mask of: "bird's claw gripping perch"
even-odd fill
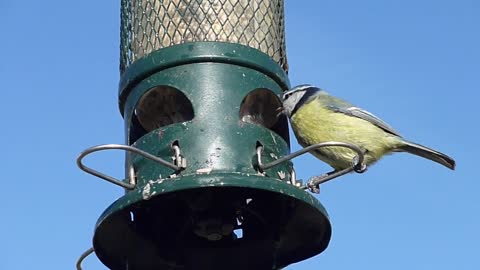
[[[320,192],[320,184],[315,184],[315,182],[320,181],[318,182],[323,182],[322,179],[323,178],[326,176],[328,176],[328,174],[323,174],[325,175],[315,176],[311,177],[307,183],[306,186],[309,190],[313,193],[319,194]]]

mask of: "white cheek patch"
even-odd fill
[[[287,114],[287,116],[290,116],[294,108],[296,103],[294,99],[294,97],[291,97],[284,102],[284,107],[285,111]]]

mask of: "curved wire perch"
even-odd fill
[[[265,165],[262,164],[261,157],[261,153],[264,147],[262,146],[257,147],[257,160],[259,169],[263,171],[311,151],[319,148],[335,146],[348,148],[356,152],[357,154],[352,161],[352,167],[347,168],[339,171],[333,171],[321,176],[315,176],[310,178],[306,185],[299,187],[303,189],[308,189],[315,193],[319,193],[318,186],[321,184],[343,175],[347,174],[353,171],[358,173],[362,173],[366,171],[367,167],[364,163],[364,151],[359,147],[355,145],[347,143],[341,142],[335,142],[327,142],[311,145],[293,153],[283,157]]]
[[[88,155],[94,152],[105,150],[113,150],[111,149],[123,150],[134,153],[161,164],[176,171],[180,171],[182,168],[171,163],[163,159],[153,155],[149,153],[134,147],[126,145],[116,144],[106,144],[104,145],[100,145],[88,148],[81,153],[80,154],[77,159],[77,166],[82,170],[88,173],[105,180],[109,182],[130,190],[135,189],[135,182],[134,175],[130,168],[129,173],[130,183],[126,183],[113,177],[107,175],[90,168],[86,166],[82,163],[82,159]]]
[[[78,260],[77,259],[76,268],[78,270],[82,270],[81,263],[82,265],[83,260],[94,252],[94,248],[92,247],[90,248],[81,254]]]

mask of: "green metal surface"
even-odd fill
[[[195,63],[188,65],[182,65],[163,70],[140,82],[130,93],[125,108],[126,120],[131,119],[137,102],[145,92],[157,85],[166,85],[181,89],[192,103],[195,115],[194,120],[162,127],[142,137],[135,142],[134,146],[168,160],[172,158],[171,144],[177,140],[182,150],[182,154],[187,160],[188,166],[182,175],[193,173],[200,169],[211,168],[216,171],[228,171],[256,173],[253,164],[257,141],[264,145],[264,162],[272,161],[274,157],[282,156],[289,153],[288,140],[287,120],[283,118],[278,122],[282,127],[283,137],[271,130],[261,126],[248,123],[241,121],[239,115],[241,103],[246,94],[259,87],[270,89],[276,94],[281,93],[281,88],[268,76],[255,70],[240,66],[222,63]],[[141,158],[136,158],[134,164],[139,176],[138,184],[141,188],[147,181],[171,175],[173,171]],[[279,178],[278,174],[286,174],[284,181],[289,181],[289,174],[292,164],[287,163],[267,171],[269,175]],[[126,121],[127,139],[131,125]],[[127,143],[132,144],[132,140]]]
[[[172,46],[152,53],[134,62],[123,74],[120,85],[119,102],[125,121],[126,143],[163,159],[174,161],[173,144],[178,145],[182,156],[187,162],[185,170],[175,171],[137,155],[127,156],[127,170],[133,165],[137,186],[111,205],[99,219],[93,240],[96,254],[110,269],[240,269],[277,269],[320,253],[327,247],[330,238],[331,228],[326,211],[313,196],[291,184],[292,162],[286,162],[262,172],[257,168],[257,146],[263,146],[262,159],[264,164],[289,154],[288,122],[284,116],[276,117],[276,110],[281,104],[277,95],[289,87],[288,78],[280,66],[262,52],[242,45],[216,42],[199,42]],[[243,237],[234,233],[232,229],[243,230]],[[189,115],[184,118],[175,118],[183,112]],[[242,258],[240,262],[232,263],[234,258]]]
[[[137,83],[153,74],[168,68],[187,64],[202,63],[225,63],[247,68],[258,71],[269,77],[278,84],[279,88],[284,90],[288,89],[290,85],[286,73],[278,64],[265,54],[255,49],[243,45],[220,42],[194,42],[169,47],[153,52],[131,64],[122,75],[119,87],[119,100],[120,110],[123,116],[124,111],[123,108],[125,101],[131,90]],[[213,74],[208,74],[207,77],[212,78]]]
[[[133,269],[189,269],[185,258],[176,258],[171,254],[183,254],[187,252],[199,252],[193,244],[179,245],[178,241],[190,243],[187,239],[168,238],[164,234],[177,235],[174,229],[158,226],[158,222],[168,222],[172,217],[171,212],[175,212],[175,217],[183,216],[183,202],[190,192],[204,192],[208,190],[219,193],[240,193],[245,197],[253,198],[253,201],[263,200],[264,206],[252,206],[251,211],[258,211],[267,204],[272,203],[268,212],[272,217],[266,216],[265,218],[271,231],[262,231],[257,228],[263,236],[258,239],[252,240],[246,238],[229,241],[228,246],[237,254],[226,254],[227,258],[216,257],[216,266],[222,265],[224,259],[231,260],[228,255],[238,258],[249,258],[253,260],[256,254],[249,253],[262,252],[253,248],[262,245],[272,233],[279,233],[280,237],[273,242],[273,251],[274,270],[298,261],[300,253],[302,260],[320,253],[327,247],[331,234],[331,228],[326,210],[312,195],[282,181],[262,176],[243,173],[218,173],[216,174],[197,174],[183,177],[177,181],[152,181],[142,189],[138,189],[117,200],[102,214],[97,223],[94,243],[99,259],[112,269],[124,269],[127,264]],[[154,220],[150,221],[148,229],[136,226],[138,209],[149,208]],[[228,269],[244,269],[250,265],[240,259]],[[162,245],[154,244],[154,239],[162,239]],[[135,259],[127,262],[126,257]],[[249,246],[252,250],[242,250]],[[268,269],[266,268],[247,268],[251,269]],[[192,269],[209,269],[200,267]],[[183,223],[176,226],[182,228]],[[211,248],[206,244],[205,249]]]
[[[201,122],[199,123],[193,121],[188,123],[174,124],[147,134],[136,142],[133,146],[169,160],[173,154],[170,145],[176,140],[182,148],[182,154],[187,160],[187,168],[178,175],[172,176],[175,172],[171,169],[160,166],[156,163],[139,156],[134,159],[134,166],[137,172],[137,188],[141,188],[149,182],[161,179],[180,183],[178,177],[194,174],[205,171],[213,174],[224,172],[233,172],[249,174],[257,174],[258,172],[254,165],[256,164],[256,142],[259,141],[265,147],[262,156],[265,162],[273,161],[272,156],[282,156],[288,153],[288,147],[284,140],[277,134],[267,129],[260,129],[253,124],[236,121],[227,122],[223,125],[216,128],[205,129]],[[287,182],[291,181],[289,173],[292,169],[292,162],[285,163],[267,170],[263,175]],[[279,179],[282,174],[286,174],[284,179]],[[225,135],[220,138],[219,134]],[[251,134],[256,134],[255,138]]]

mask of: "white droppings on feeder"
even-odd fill
[[[160,184],[166,179],[157,179],[155,182],[155,184]]]
[[[256,175],[261,176],[266,176],[266,174],[267,173],[263,172],[258,171]]]
[[[147,183],[143,188],[142,192],[142,196],[144,200],[146,200],[150,199],[151,195],[150,193],[151,189],[151,187],[150,183]]]
[[[214,169],[210,168],[200,168],[202,169],[197,169],[196,172],[198,174],[208,174]]]
[[[281,180],[285,179],[286,175],[286,173],[282,171],[277,172],[278,175]]]

